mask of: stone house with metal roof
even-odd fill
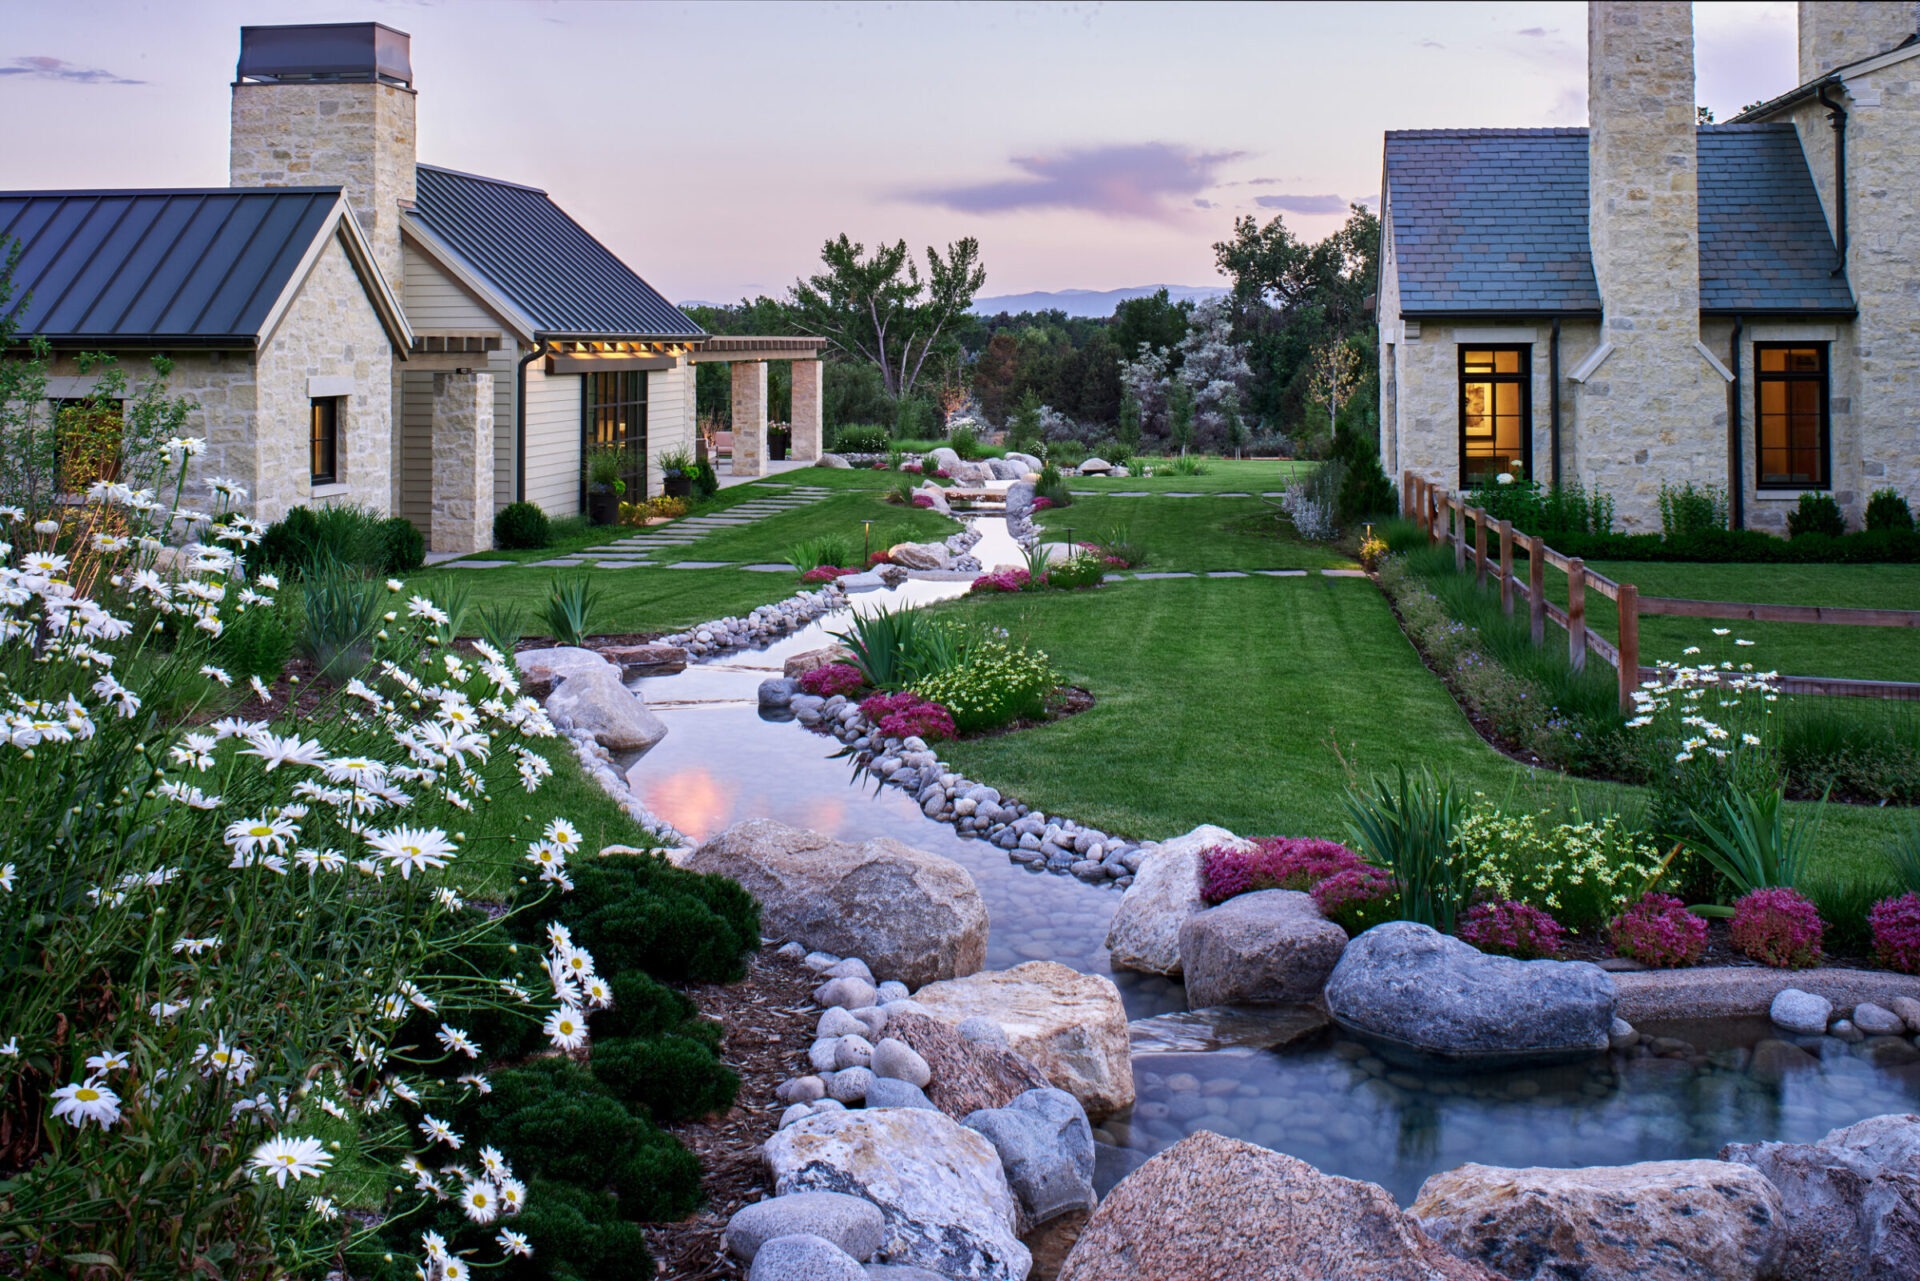
[[[1802,86],[1719,126],[1696,123],[1691,5],[1597,0],[1589,5],[1589,128],[1390,131],[1385,137],[1379,298],[1381,457],[1391,476],[1409,472],[1449,490],[1488,483],[1502,471],[1608,490],[1627,529],[1657,528],[1661,483],[1723,487],[1735,526],[1779,530],[1803,491],[1830,492],[1857,528],[1869,493],[1888,486],[1920,499],[1920,49],[1914,2],[1802,3],[1798,44]]]
[[[733,365],[734,474],[761,474],[765,464],[767,360],[793,361],[793,455],[816,457],[822,444],[819,339],[713,339],[561,209],[543,190],[418,163],[409,36],[378,23],[245,27],[232,95],[229,188],[216,191],[0,193],[0,238],[19,242],[12,320],[64,352],[54,395],[79,394],[73,352],[109,350],[128,358],[164,351],[177,362],[171,389],[196,401],[196,430],[211,442],[201,469],[246,484],[256,516],[272,521],[294,505],[349,501],[411,518],[437,553],[486,549],[497,508],[524,498],[561,517],[587,508],[586,455],[597,447],[623,451],[628,498],[661,493],[661,455],[696,449],[693,361],[718,360]]]

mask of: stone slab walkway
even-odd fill
[[[656,566],[661,563],[649,558],[656,553],[692,547],[708,533],[751,525],[762,519],[798,509],[831,495],[835,491],[816,486],[768,485],[765,496],[752,498],[719,512],[680,518],[665,525],[641,528],[628,535],[597,546],[543,560],[526,563],[493,559],[447,560],[448,567],[479,570],[507,567],[520,564],[543,568],[572,568],[590,564],[599,568],[616,569]],[[667,566],[677,568],[725,567],[731,562],[705,561],[683,561]],[[774,566],[750,566],[770,572]]]

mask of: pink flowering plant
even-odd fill
[[[860,670],[851,664],[841,663],[832,663],[805,672],[799,678],[800,687],[805,693],[825,698],[851,695],[863,687],[866,682]]]
[[[1339,873],[1361,869],[1366,864],[1344,845],[1316,838],[1265,837],[1255,840],[1250,848],[1238,846],[1214,846],[1201,852],[1203,898],[1210,903],[1219,903],[1239,893],[1271,889],[1310,891],[1319,883]]]
[[[822,565],[809,569],[802,574],[801,581],[807,584],[817,584],[835,581],[840,578],[852,575],[860,571],[853,568]]]
[[[1776,968],[1808,968],[1821,962],[1824,928],[1815,905],[1794,890],[1776,887],[1751,891],[1735,902],[1731,928],[1731,942],[1742,954]]]
[[[975,593],[1015,593],[1027,590],[1031,583],[1030,572],[1025,569],[1005,569],[976,577],[969,590]]]
[[[957,737],[953,717],[945,707],[908,690],[894,693],[872,695],[860,703],[860,710],[881,736],[895,738],[918,737],[927,742],[947,740]]]
[[[1379,924],[1399,917],[1397,888],[1392,877],[1380,869],[1366,863],[1334,874],[1316,884],[1311,893],[1322,914],[1353,935]]]
[[[1870,911],[1868,917],[1875,958],[1880,965],[1907,974],[1920,974],[1920,893],[1909,892],[1902,895],[1879,900]]]
[[[1458,928],[1458,937],[1482,951],[1526,960],[1553,957],[1560,951],[1566,931],[1550,914],[1529,904],[1511,900],[1475,904],[1462,918]]]
[[[1652,967],[1671,968],[1697,964],[1704,954],[1708,933],[1707,920],[1687,910],[1677,897],[1649,892],[1614,919],[1609,928],[1614,948],[1619,955]]]

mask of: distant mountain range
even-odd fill
[[[1156,284],[1107,290],[1068,289],[976,298],[971,309],[974,313],[985,315],[1050,310],[1059,310],[1076,317],[1110,317],[1120,302],[1152,295],[1164,287],[1173,301],[1203,302],[1226,295],[1230,290],[1221,286],[1189,286]]]

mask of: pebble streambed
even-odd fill
[[[1258,1014],[1196,1042],[1173,1038],[1134,1055],[1137,1104],[1098,1127],[1097,1189],[1103,1193],[1146,1157],[1203,1128],[1283,1151],[1330,1173],[1377,1182],[1407,1205],[1428,1175],[1462,1164],[1573,1166],[1716,1156],[1723,1143],[1769,1139],[1809,1141],[1867,1116],[1920,1110],[1920,1050],[1903,1038],[1881,1037],[1850,1045],[1829,1037],[1789,1037],[1756,1020],[1648,1027],[1634,1050],[1567,1066],[1464,1075],[1406,1071],[1329,1029],[1275,1050],[1263,1049],[1263,1017]],[[910,794],[860,779],[834,739],[761,716],[755,690],[792,655],[828,645],[848,617],[832,613],[765,649],[737,652],[672,675],[633,682],[670,730],[665,740],[628,766],[629,783],[647,807],[698,842],[745,818],[766,817],[854,842],[886,835],[953,859],[971,872],[991,914],[987,967],[1051,960],[1113,979],[1134,1021],[1185,1010],[1179,982],[1110,968],[1104,940],[1119,891],[1015,864],[1002,850],[924,816]],[[910,581],[899,588],[856,595],[851,608],[864,611],[949,599],[966,591],[965,583]]]

